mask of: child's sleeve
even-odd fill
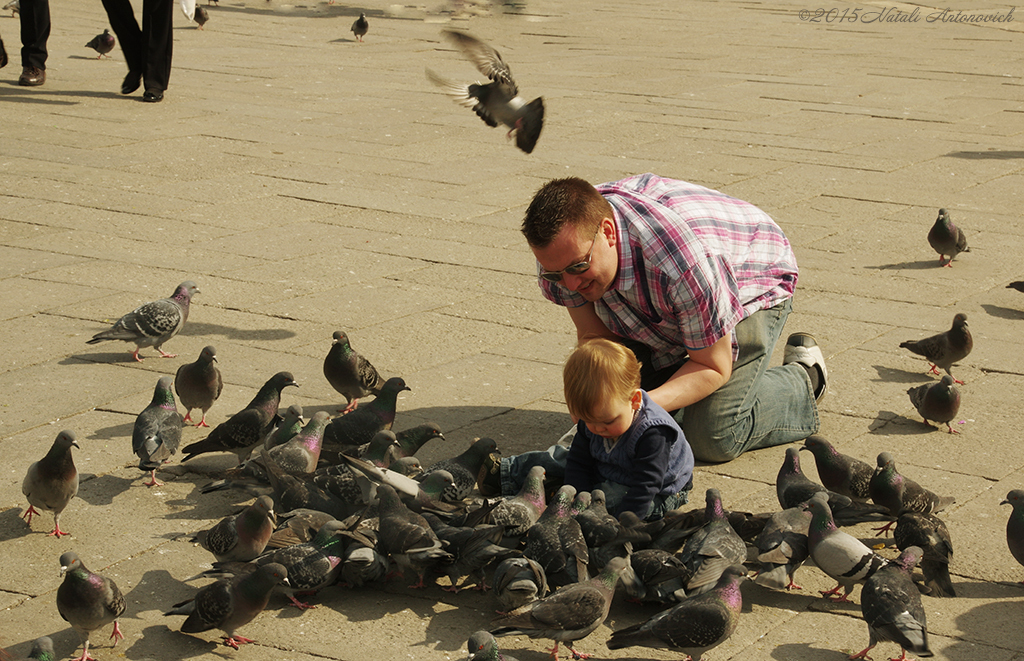
[[[642,519],[646,517],[652,501],[662,488],[670,456],[670,445],[663,430],[656,426],[647,430],[637,442],[632,467],[632,476],[627,492],[614,515],[626,511],[632,511]]]
[[[593,489],[597,472],[597,466],[595,460],[589,451],[589,441],[578,426],[576,434],[570,446],[566,459],[564,483],[573,486],[578,491],[589,491]],[[581,421],[578,425],[584,425]]]

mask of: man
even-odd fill
[[[707,462],[727,462],[748,450],[791,442],[815,433],[819,426],[816,403],[825,394],[827,373],[820,349],[810,335],[799,333],[789,336],[783,366],[768,369],[769,358],[789,314],[798,273],[795,257],[783,232],[766,213],[750,204],[697,185],[646,174],[595,187],[578,178],[554,180],[541,187],[528,208],[522,230],[539,265],[539,283],[546,298],[567,308],[581,342],[591,337],[613,338],[629,346],[643,363],[642,388],[680,423],[697,459]]]
[[[46,47],[51,28],[49,7],[48,0],[21,0],[19,9],[22,47],[21,54],[23,70],[18,81],[20,86],[39,86],[44,84],[46,78],[45,65],[48,53]]]

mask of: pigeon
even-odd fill
[[[352,348],[348,337],[342,330],[334,331],[332,344],[323,364],[323,373],[333,388],[345,397],[348,406],[342,412],[347,413],[356,408],[360,398],[370,395],[378,396],[386,380],[368,360]]]
[[[274,511],[274,501],[268,496],[264,495],[237,514],[223,519],[209,530],[200,532],[197,538],[201,545],[215,556],[219,562],[232,561],[247,562],[256,558],[263,552],[274,530],[276,519]]]
[[[946,209],[940,209],[935,222],[928,232],[928,241],[931,246],[939,255],[939,266],[950,266],[952,261],[960,252],[970,252],[964,232],[952,222]],[[943,259],[945,255],[949,255],[949,260],[944,262]]]
[[[757,560],[760,564],[760,568],[754,580],[760,585],[775,589],[803,589],[793,581],[795,572],[809,556],[808,533],[811,518],[809,512],[801,507],[793,507],[774,514],[754,543],[758,550]]]
[[[685,597],[685,585],[691,574],[681,560],[673,554],[663,549],[644,549],[634,552],[630,557],[630,564],[637,579],[637,584],[626,583],[627,592],[634,598],[642,602],[649,602],[665,604],[674,603]],[[639,586],[639,589],[630,590],[630,586]]]
[[[810,451],[814,458],[819,479],[828,490],[848,497],[856,501],[867,502],[870,498],[868,484],[875,468],[866,462],[838,452],[833,445],[822,436],[813,435],[804,440],[804,446],[799,449]]]
[[[195,362],[183,365],[178,368],[175,378],[175,389],[182,404],[186,409],[185,422],[193,422],[190,417],[191,410],[199,408],[202,412],[202,417],[196,427],[206,427],[210,426],[205,422],[205,415],[219,397],[223,389],[223,381],[219,368],[214,364],[218,361],[215,347],[211,345],[204,348]]]
[[[425,472],[424,477],[437,470],[446,470],[451,474],[454,482],[452,488],[445,493],[443,497],[447,502],[456,502],[469,496],[477,482],[477,478],[485,461],[490,454],[497,451],[496,442],[490,438],[480,438],[472,443],[468,449],[456,457],[439,461],[430,466]]]
[[[53,647],[53,642],[51,638],[47,636],[42,636],[34,641],[30,652],[26,660],[43,661],[55,661],[56,657]]]
[[[520,492],[515,496],[504,498],[494,506],[489,517],[496,524],[502,525],[505,529],[505,535],[511,537],[522,537],[538,519],[545,510],[546,504],[544,487],[545,469],[541,466],[533,466],[528,473]]]
[[[290,475],[278,466],[272,457],[265,455],[257,460],[265,466],[267,476],[274,491],[274,501],[283,513],[297,509],[315,509],[329,514],[339,519],[344,519],[365,507],[365,503],[361,499],[361,493],[359,488],[351,478],[351,472],[346,470],[351,484],[351,496],[343,500],[332,491],[320,486],[311,480]]]
[[[377,494],[380,500],[379,509],[379,548],[403,568],[411,569],[417,573],[418,580],[411,588],[424,588],[424,573],[427,568],[441,562],[452,562],[452,556],[444,550],[443,545],[424,517],[408,509],[402,502],[393,488],[387,484],[377,487]]]
[[[302,407],[298,404],[292,404],[286,410],[285,414],[273,431],[264,438],[263,445],[264,451],[267,451],[290,440],[301,431],[304,422],[303,411]]]
[[[706,491],[706,523],[687,540],[679,555],[690,574],[685,586],[686,596],[690,597],[704,593],[715,588],[722,573],[730,566],[746,560],[746,545],[730,524],[724,510],[719,491],[713,488]]]
[[[703,653],[721,644],[731,636],[736,628],[742,607],[740,583],[746,576],[746,570],[740,563],[725,568],[712,590],[683,602],[654,616],[642,623],[613,632],[607,643],[609,649],[621,649],[626,647],[637,646],[674,650],[690,656],[695,661],[700,661]]]
[[[396,439],[398,443],[398,447],[395,451],[396,458],[404,458],[413,456],[428,442],[434,439],[446,440],[440,428],[436,423],[428,422],[396,433]]]
[[[40,514],[40,510],[54,512],[54,530],[48,534],[59,538],[70,533],[59,529],[59,516],[78,492],[79,478],[71,452],[71,447],[78,448],[75,433],[70,430],[64,430],[59,433],[47,454],[40,460],[30,465],[21,489],[29,502],[29,506],[22,516],[30,526],[33,515]]]
[[[1015,281],[1010,283],[1005,287],[1008,288],[1013,289],[1020,292],[1024,292],[1024,281]]]
[[[197,633],[217,628],[225,633],[224,644],[236,649],[243,644],[255,642],[251,639],[235,635],[235,630],[251,621],[265,609],[275,585],[282,584],[288,585],[287,571],[281,564],[271,563],[245,575],[229,579],[222,579],[199,590],[194,598],[174,605],[165,615],[188,615],[180,630],[186,633]]]
[[[949,375],[943,375],[939,383],[927,384],[910,388],[907,392],[913,405],[924,420],[925,425],[931,427],[930,421],[946,424],[948,433],[955,434],[961,433],[949,424],[956,416],[959,411],[961,400],[959,391],[954,384],[954,379]]]
[[[953,377],[950,370],[953,364],[964,359],[973,350],[973,339],[968,327],[966,314],[958,313],[954,317],[951,330],[915,341],[911,340],[902,342],[899,346],[926,358],[930,365],[931,373],[939,375],[938,368],[942,368],[957,384],[963,385],[964,382]]]
[[[8,10],[12,11],[12,17],[17,16],[20,12],[20,0],[11,0],[3,6],[3,10]]]
[[[906,512],[933,513],[941,511],[956,501],[953,497],[941,497],[902,475],[897,471],[893,454],[886,452],[878,454],[876,470],[869,484],[873,502],[888,509],[892,517],[898,517]],[[890,530],[894,521],[878,529],[880,535]]]
[[[171,388],[172,380],[168,375],[158,380],[151,402],[137,417],[133,428],[132,443],[133,451],[139,458],[139,469],[150,473],[150,481],[145,483],[148,487],[163,485],[155,477],[155,471],[162,463],[166,463],[177,451],[181,438],[183,422],[182,416],[178,413]]]
[[[197,23],[197,29],[202,30],[204,25],[207,23],[210,17],[207,9],[199,5],[195,5],[195,11],[193,20]]]
[[[101,58],[112,50],[115,45],[115,37],[110,33],[109,29],[104,29],[103,33],[96,36],[88,42],[85,46],[94,49],[98,54],[97,60]]]
[[[164,357],[170,358],[178,355],[165,353],[161,347],[181,330],[188,318],[191,298],[200,292],[193,281],[185,281],[176,288],[171,297],[147,303],[120,318],[110,329],[96,334],[85,343],[93,344],[109,340],[120,340],[136,344],[136,348],[132,355],[135,360],[141,362],[139,352],[142,347],[152,346]]]
[[[88,661],[94,658],[88,653],[91,632],[102,628],[111,623],[115,624],[110,638],[116,642],[124,637],[119,627],[118,618],[124,614],[126,607],[125,599],[115,583],[107,577],[89,571],[74,552],[65,552],[59,559],[63,581],[58,588],[56,598],[58,612],[81,636],[84,645],[83,654],[75,661]]]
[[[545,596],[548,591],[548,585],[544,569],[535,561],[525,557],[510,557],[501,561],[495,569],[493,580],[494,594],[503,608],[508,612]]]
[[[421,463],[417,457],[404,457],[394,460],[388,467],[388,469],[411,478],[416,478],[423,473],[423,468]]]
[[[352,587],[360,587],[383,579],[388,573],[390,566],[388,558],[377,550],[375,539],[368,543],[361,543],[354,540],[347,545],[341,570],[341,577],[340,581]]]
[[[949,563],[953,554],[952,542],[946,524],[935,515],[912,512],[906,512],[899,517],[894,532],[894,541],[902,552],[913,546],[922,548],[923,556],[919,563],[924,576],[923,592],[934,597],[956,597],[949,573]]]
[[[366,20],[365,13],[361,12],[359,18],[354,21],[351,27],[351,30],[359,43],[363,41],[362,37],[366,35],[368,31],[368,21]]]
[[[329,422],[330,416],[326,411],[317,411],[301,431],[290,440],[267,451],[280,468],[289,474],[298,475],[311,473],[316,469],[319,458],[324,430]]]
[[[799,506],[817,493],[826,494],[832,514],[837,525],[843,526],[870,521],[892,519],[885,511],[885,507],[858,502],[844,495],[831,491],[807,478],[801,471],[798,448],[790,447],[786,450],[784,462],[777,476],[776,487],[780,505],[785,509]]]
[[[461,105],[472,109],[488,126],[496,127],[501,123],[509,127],[509,139],[514,133],[517,146],[526,153],[532,153],[543,127],[544,111],[543,99],[539,97],[528,103],[519,94],[518,89],[508,66],[495,49],[469,34],[452,30],[443,30],[441,34],[454,43],[479,71],[492,82],[482,85],[478,83],[463,85],[444,79],[427,68],[427,78]]]
[[[468,656],[468,661],[517,661],[514,657],[501,653],[493,636],[488,631],[477,631],[467,640]]]
[[[476,579],[475,588],[482,591],[487,589],[484,568],[492,563],[501,561],[509,557],[522,555],[520,551],[497,545],[502,539],[503,527],[495,525],[482,525],[474,527],[455,527],[443,522],[436,514],[424,513],[424,518],[452,556],[454,560],[441,568],[451,581],[451,586],[442,588],[443,590],[456,593],[465,588],[469,579]],[[463,577],[468,577],[460,586],[459,581]]]
[[[283,548],[311,541],[319,530],[328,522],[337,520],[333,515],[313,509],[300,508],[277,516],[278,525],[268,541],[266,549],[273,549]]]
[[[825,494],[817,494],[804,505],[812,515],[808,536],[810,556],[817,567],[837,581],[838,586],[821,594],[825,597],[835,601],[846,602],[854,584],[866,580],[887,564],[886,560],[875,553],[858,539],[847,533],[836,528]],[[836,597],[841,587],[844,591],[843,595]]]
[[[1016,489],[1010,491],[1005,499],[1000,504],[1009,504],[1013,507],[1007,523],[1006,530],[1006,539],[1008,548],[1015,559],[1019,564],[1024,565],[1024,490]]]
[[[358,447],[370,441],[377,432],[391,429],[395,420],[398,395],[403,391],[411,390],[401,377],[392,377],[381,387],[381,391],[372,402],[333,420],[325,432],[324,441],[324,448],[338,452]]]
[[[198,455],[210,452],[230,451],[236,454],[240,463],[256,445],[262,441],[272,428],[276,418],[283,388],[290,386],[298,386],[290,372],[279,372],[264,384],[247,407],[213,429],[205,439],[188,445],[182,451],[186,454],[181,461],[186,461]]]
[[[617,519],[608,512],[606,504],[606,495],[602,489],[595,489],[590,492],[590,502],[588,507],[575,516],[580,526],[588,545],[591,549],[618,543],[627,542],[650,543],[650,535],[640,530],[636,530],[624,527]]]
[[[589,551],[579,523],[569,515],[569,509],[577,491],[570,485],[563,485],[556,493],[544,512],[527,532],[525,538],[524,555],[536,561],[543,567],[549,582],[557,586],[586,581],[588,577]]]
[[[491,634],[497,636],[513,634],[522,634],[532,638],[546,638],[556,641],[550,655],[557,661],[558,643],[565,643],[575,659],[586,658],[574,648],[574,643],[596,630],[607,618],[617,582],[622,574],[628,570],[628,564],[624,558],[613,558],[599,575],[586,581],[567,585],[547,596],[524,605],[492,621]]]
[[[916,563],[922,556],[922,550],[914,545],[904,550],[900,556],[866,580],[861,597],[861,609],[869,631],[869,646],[859,653],[849,656],[849,660],[870,659],[866,654],[881,641],[892,641],[900,645],[902,653],[900,659],[906,659],[907,649],[924,657],[933,656],[928,644],[926,617],[919,592],[911,579],[911,573]]]

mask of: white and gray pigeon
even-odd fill
[[[34,641],[31,649],[25,661],[56,661],[56,657],[53,646],[53,642],[51,638],[47,636],[42,636]]]
[[[609,650],[635,646],[674,650],[690,656],[693,661],[700,661],[704,652],[721,644],[731,636],[736,629],[742,607],[742,596],[739,583],[746,578],[746,569],[738,564],[726,568],[712,590],[687,600],[655,615],[644,622],[613,632],[607,643]]]
[[[347,413],[357,407],[359,399],[371,395],[379,395],[385,381],[376,368],[363,356],[353,349],[346,333],[340,330],[333,332],[331,347],[323,363],[323,373],[333,388],[345,397],[347,405],[341,412]]]
[[[755,541],[758,552],[757,559],[760,564],[760,568],[754,580],[760,585],[775,589],[803,589],[793,581],[795,572],[809,556],[808,532],[811,518],[810,512],[801,507],[794,507],[773,514],[764,528]]]
[[[358,19],[354,21],[351,27],[351,30],[358,41],[362,42],[364,37],[368,31],[368,21],[366,20],[365,13],[361,12]]]
[[[519,94],[518,88],[507,65],[495,49],[469,34],[452,30],[443,30],[442,34],[454,44],[491,82],[487,84],[476,83],[465,85],[446,80],[427,68],[426,74],[429,80],[442,89],[459,104],[472,109],[488,126],[496,127],[500,124],[510,127],[509,137],[515,134],[516,144],[523,152],[532,153],[543,127],[544,113],[543,99],[539,97],[528,103]]]
[[[925,358],[930,363],[930,373],[938,375],[940,367],[958,384],[963,385],[964,382],[953,377],[950,370],[952,365],[966,358],[971,352],[973,348],[973,338],[969,329],[966,315],[962,313],[956,313],[950,330],[918,340],[910,340],[902,342],[899,346]]]
[[[939,265],[951,267],[952,260],[961,252],[970,252],[964,232],[953,223],[946,209],[940,209],[938,215],[927,236],[929,244],[939,255]],[[949,260],[944,262],[943,257],[949,254]]]
[[[869,484],[872,498],[877,505],[887,508],[894,521],[878,529],[880,535],[889,531],[895,523],[895,519],[906,512],[936,513],[955,503],[955,498],[939,496],[916,482],[900,474],[896,468],[894,456],[888,452],[878,454],[876,470]]]
[[[956,418],[961,402],[961,397],[952,377],[948,375],[943,375],[939,383],[927,384],[910,388],[907,392],[911,402],[924,420],[925,425],[931,427],[930,421],[946,425],[948,433],[959,434],[959,430],[954,429],[949,423]]]
[[[270,496],[263,495],[237,514],[223,519],[211,528],[198,534],[197,539],[204,548],[212,553],[219,562],[232,561],[247,562],[256,558],[264,551],[276,525],[276,518],[274,510],[274,502]]]
[[[837,581],[838,585],[831,590],[821,593],[825,598],[847,603],[854,584],[865,581],[887,564],[886,560],[875,553],[861,541],[836,527],[825,494],[817,494],[804,504],[812,516],[808,534],[810,556],[817,567]],[[841,588],[845,591],[842,596],[835,597]]]
[[[730,566],[744,562],[746,558],[746,545],[730,523],[725,512],[719,491],[713,488],[706,491],[705,523],[688,538],[679,554],[679,558],[690,573],[689,577],[685,585],[685,593],[688,598],[706,592],[715,588],[723,572]]]
[[[524,557],[510,557],[501,561],[495,569],[492,587],[495,595],[505,612],[509,612],[545,596],[549,590],[544,569],[534,560]]]
[[[204,418],[208,411],[219,397],[223,389],[223,381],[221,373],[216,364],[218,362],[215,346],[209,345],[204,348],[195,362],[183,365],[178,368],[175,378],[175,388],[182,405],[186,409],[185,422],[193,422],[190,417],[191,410],[199,408],[202,412],[202,417],[196,427],[209,427]]]
[[[881,641],[891,641],[901,646],[901,659],[906,659],[906,651],[911,651],[923,657],[933,656],[928,643],[926,616],[918,589],[911,579],[911,572],[922,555],[920,547],[912,546],[902,552],[900,556],[866,580],[861,596],[861,609],[869,631],[869,646],[859,653],[849,656],[849,660],[870,659],[866,654]]]
[[[195,633],[218,629],[225,633],[224,644],[238,650],[240,644],[256,642],[251,639],[235,635],[235,630],[251,621],[265,609],[274,588],[279,584],[288,584],[286,568],[279,564],[271,563],[244,575],[228,579],[222,579],[199,590],[194,598],[176,604],[165,615],[188,615],[180,630],[186,633]]]
[[[1012,508],[1006,527],[1006,540],[1008,548],[1014,558],[1019,564],[1024,565],[1024,490],[1014,489],[1009,492],[1006,498],[1000,504],[1010,504]]]
[[[45,456],[38,461],[31,464],[23,481],[22,490],[30,505],[22,516],[31,525],[32,516],[40,514],[40,510],[54,513],[54,530],[48,534],[58,538],[69,533],[59,528],[59,516],[78,492],[79,478],[71,452],[72,447],[78,448],[75,433],[70,430],[63,430],[58,435]]]
[[[57,591],[56,598],[58,612],[80,635],[84,645],[83,654],[75,661],[88,661],[93,658],[88,654],[91,632],[102,628],[111,623],[115,624],[110,638],[116,642],[124,637],[119,627],[118,618],[123,615],[126,609],[126,602],[117,585],[110,578],[92,572],[86,568],[75,552],[66,552],[60,558],[61,573],[64,578]]]
[[[171,388],[173,380],[168,375],[158,379],[151,402],[137,417],[133,428],[132,443],[133,451],[139,458],[139,469],[150,473],[150,480],[144,484],[149,487],[163,485],[155,477],[155,470],[168,461],[177,452],[181,438],[183,422],[182,416],[178,413]]]
[[[132,355],[135,360],[141,362],[138,351],[144,347],[153,347],[164,357],[176,357],[177,354],[169,354],[163,351],[161,347],[181,330],[188,318],[191,298],[200,292],[193,281],[185,281],[178,286],[169,298],[162,299],[144,304],[122,317],[109,329],[96,334],[86,344],[93,344],[109,340],[119,340],[135,344],[136,348]]]

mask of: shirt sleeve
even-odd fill
[[[580,422],[566,458],[566,463],[564,477],[564,483],[573,486],[579,492],[592,490],[595,483],[595,475],[597,475],[597,463],[589,450],[589,440],[581,430],[581,426],[585,423]]]
[[[631,484],[617,510],[613,514],[617,515],[624,511],[632,511],[642,519],[646,517],[652,500],[661,491],[670,457],[670,444],[663,428],[658,425],[647,430],[637,441],[633,458]]]

